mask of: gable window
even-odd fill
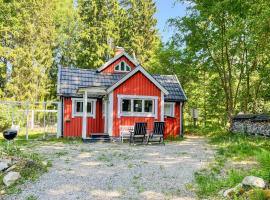
[[[117,65],[115,67],[115,71],[118,72],[127,72],[131,71],[130,65],[129,67],[124,61],[122,61]]]
[[[148,96],[143,96],[123,95],[118,95],[118,117],[123,116],[134,116],[149,117],[153,117],[157,118],[157,109],[158,97]]]
[[[72,117],[79,117],[83,116],[83,106],[84,102],[82,98],[72,98]],[[96,100],[94,99],[88,99],[87,106],[87,116],[91,116],[93,117],[95,116],[95,112]]]
[[[174,113],[175,108],[174,110],[175,106],[175,103],[171,103],[165,102],[164,107],[164,115],[170,117],[174,117],[175,115],[175,111]]]

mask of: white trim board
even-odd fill
[[[114,57],[105,63],[99,68],[96,70],[99,72],[103,70],[108,67],[108,66],[114,62],[118,59],[122,57],[123,56],[124,56],[131,62],[136,66],[139,64],[133,59],[125,52],[123,52],[118,55]]]
[[[170,94],[169,93],[157,80],[156,82],[156,79],[152,77],[153,76],[149,74],[143,67],[139,66],[137,67],[133,70],[127,74],[121,79],[118,81],[113,85],[107,89],[108,94],[109,93],[111,92],[116,88],[127,80],[135,74],[140,71],[142,73],[152,82],[166,95]]]
[[[113,104],[114,104],[113,100],[114,96],[112,91],[109,95],[108,108],[108,132],[109,136],[112,136],[113,132]]]
[[[118,100],[117,111],[117,116],[118,118],[127,116],[132,117],[153,117],[156,119],[157,119],[158,109],[158,97],[156,96],[149,96],[131,95],[117,95]],[[136,112],[132,111],[133,109],[133,101],[131,101],[131,112],[121,112],[121,100],[123,99],[129,99],[134,100],[139,99],[137,100],[152,100],[154,104],[153,111],[153,113],[141,112]],[[144,101],[142,103],[142,112],[144,109]]]
[[[80,102],[84,102],[84,98],[71,98],[72,102],[72,118],[77,117],[83,117],[83,112],[80,114],[76,113],[75,110],[75,102],[79,101]],[[87,102],[91,102],[92,106],[91,104],[92,108],[92,113],[87,113],[87,117],[93,117],[95,120],[96,116],[96,103],[97,99],[87,99]]]

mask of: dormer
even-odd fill
[[[128,73],[134,69],[138,64],[136,60],[132,58],[126,53],[122,47],[115,47],[114,52],[115,52],[114,57],[109,60],[101,66],[98,70],[98,72],[105,73]]]

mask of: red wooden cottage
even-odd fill
[[[96,70],[90,69],[66,68],[60,68],[58,75],[58,84],[57,93],[61,100],[62,108],[62,123],[61,132],[62,136],[77,136],[86,139],[95,134],[107,134],[111,137],[120,137],[121,133],[128,127],[134,126],[134,122],[147,122],[147,128],[152,129],[154,121],[165,121],[165,137],[172,135],[174,136],[183,134],[183,109],[184,103],[187,99],[182,88],[180,83],[175,75],[153,75],[148,72],[132,58],[121,48],[116,48],[115,56],[102,66]]]

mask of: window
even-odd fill
[[[142,100],[134,100],[133,107],[133,111],[136,112],[142,112]]]
[[[122,111],[125,112],[131,112],[131,100],[129,99],[123,99],[122,102]]]
[[[73,98],[72,101],[72,117],[83,116],[83,99],[81,98]],[[96,100],[94,99],[88,99],[87,106],[87,116],[93,116],[94,118],[95,114],[95,109],[94,109],[96,104]]]
[[[151,113],[153,112],[153,100],[145,100],[144,103],[145,101],[144,106],[144,112]]]
[[[118,117],[123,116],[132,116],[151,117],[157,117],[157,110],[154,108],[157,108],[157,102],[158,98],[157,97],[147,96],[143,96],[123,95],[118,95],[118,103],[119,101],[118,108]]]
[[[115,71],[120,72],[127,72],[131,71],[130,65],[129,67],[123,60],[121,63],[115,66]]]
[[[164,106],[164,114],[165,116],[174,117],[174,110],[175,104],[173,103],[165,103]]]

